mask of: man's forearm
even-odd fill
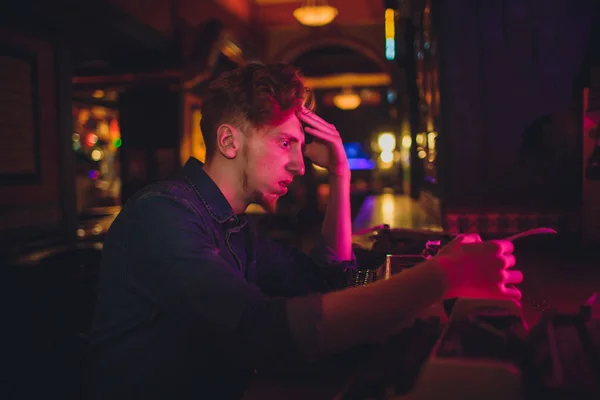
[[[301,298],[293,299],[288,302],[288,311],[292,334],[302,354],[309,359],[316,359],[374,339],[383,338],[401,323],[408,320],[427,307],[442,299],[447,289],[447,283],[445,274],[437,259],[433,258],[395,276],[388,280],[377,282],[370,285],[324,294],[316,298]],[[315,300],[320,300],[320,312],[316,314]]]
[[[328,203],[322,228],[322,234],[328,246],[332,248],[341,260],[350,260],[352,257],[352,228],[350,204],[350,172],[339,176],[335,175],[330,175],[330,191]]]

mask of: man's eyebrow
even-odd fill
[[[278,136],[280,138],[285,138],[291,141],[296,142],[300,142],[300,141],[297,136],[294,135],[289,133],[283,132],[281,133],[279,133]]]

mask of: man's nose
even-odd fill
[[[304,175],[305,171],[305,167],[304,160],[302,153],[300,151],[300,154],[295,155],[290,161],[288,165],[288,170],[295,175],[300,175],[300,176]]]

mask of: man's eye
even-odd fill
[[[291,147],[291,141],[287,140],[283,140],[280,142],[282,147],[286,149]]]

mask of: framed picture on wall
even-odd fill
[[[0,132],[2,139],[2,146],[0,146],[0,181],[4,185],[27,185],[41,182],[40,117],[38,79],[38,62],[36,52],[29,49],[0,42]]]
[[[63,239],[62,225],[66,219],[61,203],[61,199],[60,148],[58,116],[60,105],[56,89],[63,71],[57,62],[54,44],[42,38],[27,35],[0,27],[0,144],[0,210],[0,253],[14,251],[31,238],[46,234],[57,240]]]

